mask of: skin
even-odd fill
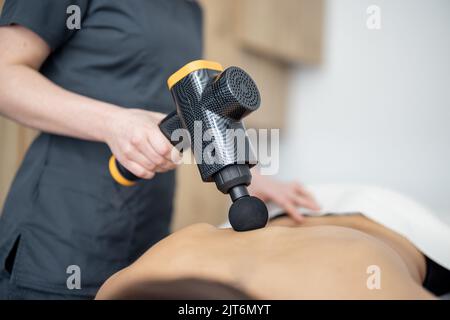
[[[297,182],[283,182],[272,179],[269,177],[258,174],[256,170],[253,170],[252,184],[248,188],[250,194],[257,197],[266,202],[272,201],[277,204],[292,218],[293,222],[302,223],[304,219],[298,208],[306,208],[315,211],[320,211],[320,206],[314,198],[313,195],[300,184]]]
[[[221,230],[207,224],[194,225],[177,232],[163,240],[149,250],[133,264],[117,273],[107,280],[98,292],[97,299],[107,299],[119,297],[122,290],[137,283],[148,280],[159,280],[192,277],[216,280],[231,284],[260,299],[430,299],[434,297],[421,287],[425,272],[425,263],[423,255],[406,239],[360,215],[327,217],[307,218],[300,228],[290,219],[280,219],[263,229],[241,233],[230,230]],[[367,268],[372,265],[380,266],[381,273],[381,290],[369,290],[366,284],[368,277]]]
[[[81,139],[106,143],[119,162],[138,177],[150,179],[157,173],[174,169],[180,160],[180,155],[160,131],[158,125],[165,115],[140,109],[128,109],[71,92],[55,84],[41,74],[39,70],[51,53],[51,49],[43,39],[27,28],[17,25],[0,27],[0,114],[29,127],[42,131]],[[283,183],[260,175],[253,169],[254,178],[250,192],[266,200],[272,200],[286,210],[298,223],[303,219],[296,209],[298,206],[314,210],[319,208],[312,196],[297,183]]]

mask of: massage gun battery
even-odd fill
[[[186,129],[189,134],[189,141],[182,141],[183,149],[188,142],[197,163],[201,177],[204,182],[215,182],[217,187],[222,193],[229,194],[233,202],[229,212],[230,223],[236,231],[245,231],[261,228],[266,225],[268,218],[267,208],[261,200],[248,194],[247,187],[251,182],[250,168],[256,164],[250,142],[245,132],[245,128],[241,120],[246,116],[260,107],[260,95],[255,83],[247,73],[238,67],[230,67],[224,70],[220,64],[211,61],[197,60],[186,65],[168,78],[168,86],[176,105],[176,110],[163,119],[159,126],[163,133],[173,145],[180,145],[178,141],[172,141],[172,133],[178,129]],[[110,171],[114,179],[122,185],[129,186],[133,185],[138,178],[121,165],[115,158],[111,157],[109,165]],[[243,145],[237,145],[235,138],[230,138],[230,134],[238,135]],[[203,152],[212,142],[214,146],[214,152]],[[206,132],[210,135],[211,139],[203,139]]]

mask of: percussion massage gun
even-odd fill
[[[246,231],[264,227],[268,220],[268,212],[266,206],[260,199],[249,195],[247,187],[251,182],[251,175],[250,168],[255,165],[257,161],[251,161],[253,156],[250,143],[245,132],[245,128],[241,120],[259,107],[260,103],[260,94],[254,82],[246,72],[236,67],[230,67],[224,70],[220,64],[211,61],[200,60],[189,63],[169,77],[168,86],[176,105],[176,110],[163,119],[159,125],[162,132],[173,145],[177,145],[178,141],[174,142],[171,138],[174,131],[178,129],[185,129],[189,132],[190,140],[190,147],[194,154],[202,180],[206,182],[215,182],[218,189],[225,194],[229,194],[233,202],[229,210],[229,219],[234,231]],[[112,177],[119,183],[126,186],[133,185],[138,178],[121,165],[113,156],[110,160],[109,167]],[[241,130],[244,136],[245,152],[238,152],[239,148],[229,137],[229,130]],[[203,133],[198,137],[199,126],[202,133],[208,130],[213,138],[209,141],[203,141]],[[213,141],[215,150],[209,154],[203,151]]]

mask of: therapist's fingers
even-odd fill
[[[293,202],[299,207],[300,207],[314,211],[319,211],[320,209],[319,205],[316,203],[314,199],[310,197],[300,193],[294,191],[288,194],[289,199]]]
[[[140,149],[143,149],[141,139],[132,139],[131,142],[122,149],[122,154],[118,155],[118,159],[121,164],[130,171],[137,177],[145,179],[149,179],[153,177],[156,169],[155,163],[146,156]]]
[[[286,213],[296,222],[300,223],[304,221],[304,217],[301,213],[297,206],[292,202],[288,199],[287,199],[282,206]]]
[[[153,147],[153,146],[150,140],[149,143],[152,147],[152,151],[158,159],[157,164],[158,168],[158,172],[164,172],[175,169],[180,163],[181,161],[181,155],[179,151],[170,144],[170,151],[168,159],[164,157],[157,153],[157,152]]]
[[[319,211],[321,208],[317,201],[316,200],[313,195],[297,182],[294,182],[291,186],[292,193],[291,196],[296,202],[299,206],[315,211]]]
[[[296,193],[291,193],[293,194],[289,194],[289,197],[292,202],[298,207],[309,209],[313,211],[319,211],[320,207],[315,203],[315,201],[304,195]]]
[[[150,142],[152,151],[154,158],[156,159],[155,161],[157,165],[157,172],[166,172],[175,169],[179,163],[179,159],[178,157],[171,158],[170,156],[168,157],[164,156],[157,152],[160,152],[160,150],[156,150]]]
[[[156,153],[167,161],[171,164],[175,163],[172,158],[172,151],[174,148],[167,138],[159,131],[160,132],[153,132],[153,134],[148,139]]]
[[[295,221],[299,223],[303,222],[304,218],[299,209],[296,203],[287,194],[283,193],[272,197],[272,201],[274,202],[284,210],[288,216],[289,216]]]
[[[150,179],[154,177],[155,173],[154,171],[150,170],[138,163],[132,160],[125,158],[119,161],[124,167],[136,176],[143,179]]]
[[[131,138],[130,144],[126,145],[123,150],[124,156],[129,160],[131,160],[142,166],[150,171],[154,171],[157,166],[155,159],[151,157],[147,152],[151,149],[151,145],[146,141],[144,134],[140,134],[135,136]]]
[[[160,167],[166,160],[158,154],[153,148],[151,144],[146,135],[141,136],[135,136],[131,141],[131,143],[138,153],[142,154],[147,160],[146,163],[142,163],[143,166],[152,171],[159,171]],[[132,159],[136,162],[141,163],[138,159]],[[149,167],[150,164],[154,167]],[[133,153],[133,157],[135,156]]]
[[[181,164],[183,159],[182,156],[182,154],[177,148],[173,147],[170,154],[170,158],[172,162],[175,166],[177,166]]]
[[[145,139],[144,141],[139,144],[139,150],[144,154],[147,159],[155,165],[155,167],[154,171],[159,172],[165,172],[173,169],[173,165],[155,151],[151,143],[148,139]]]

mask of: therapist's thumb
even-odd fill
[[[153,117],[154,117],[156,123],[157,121],[158,125],[167,115],[167,114],[156,112],[151,112]]]

